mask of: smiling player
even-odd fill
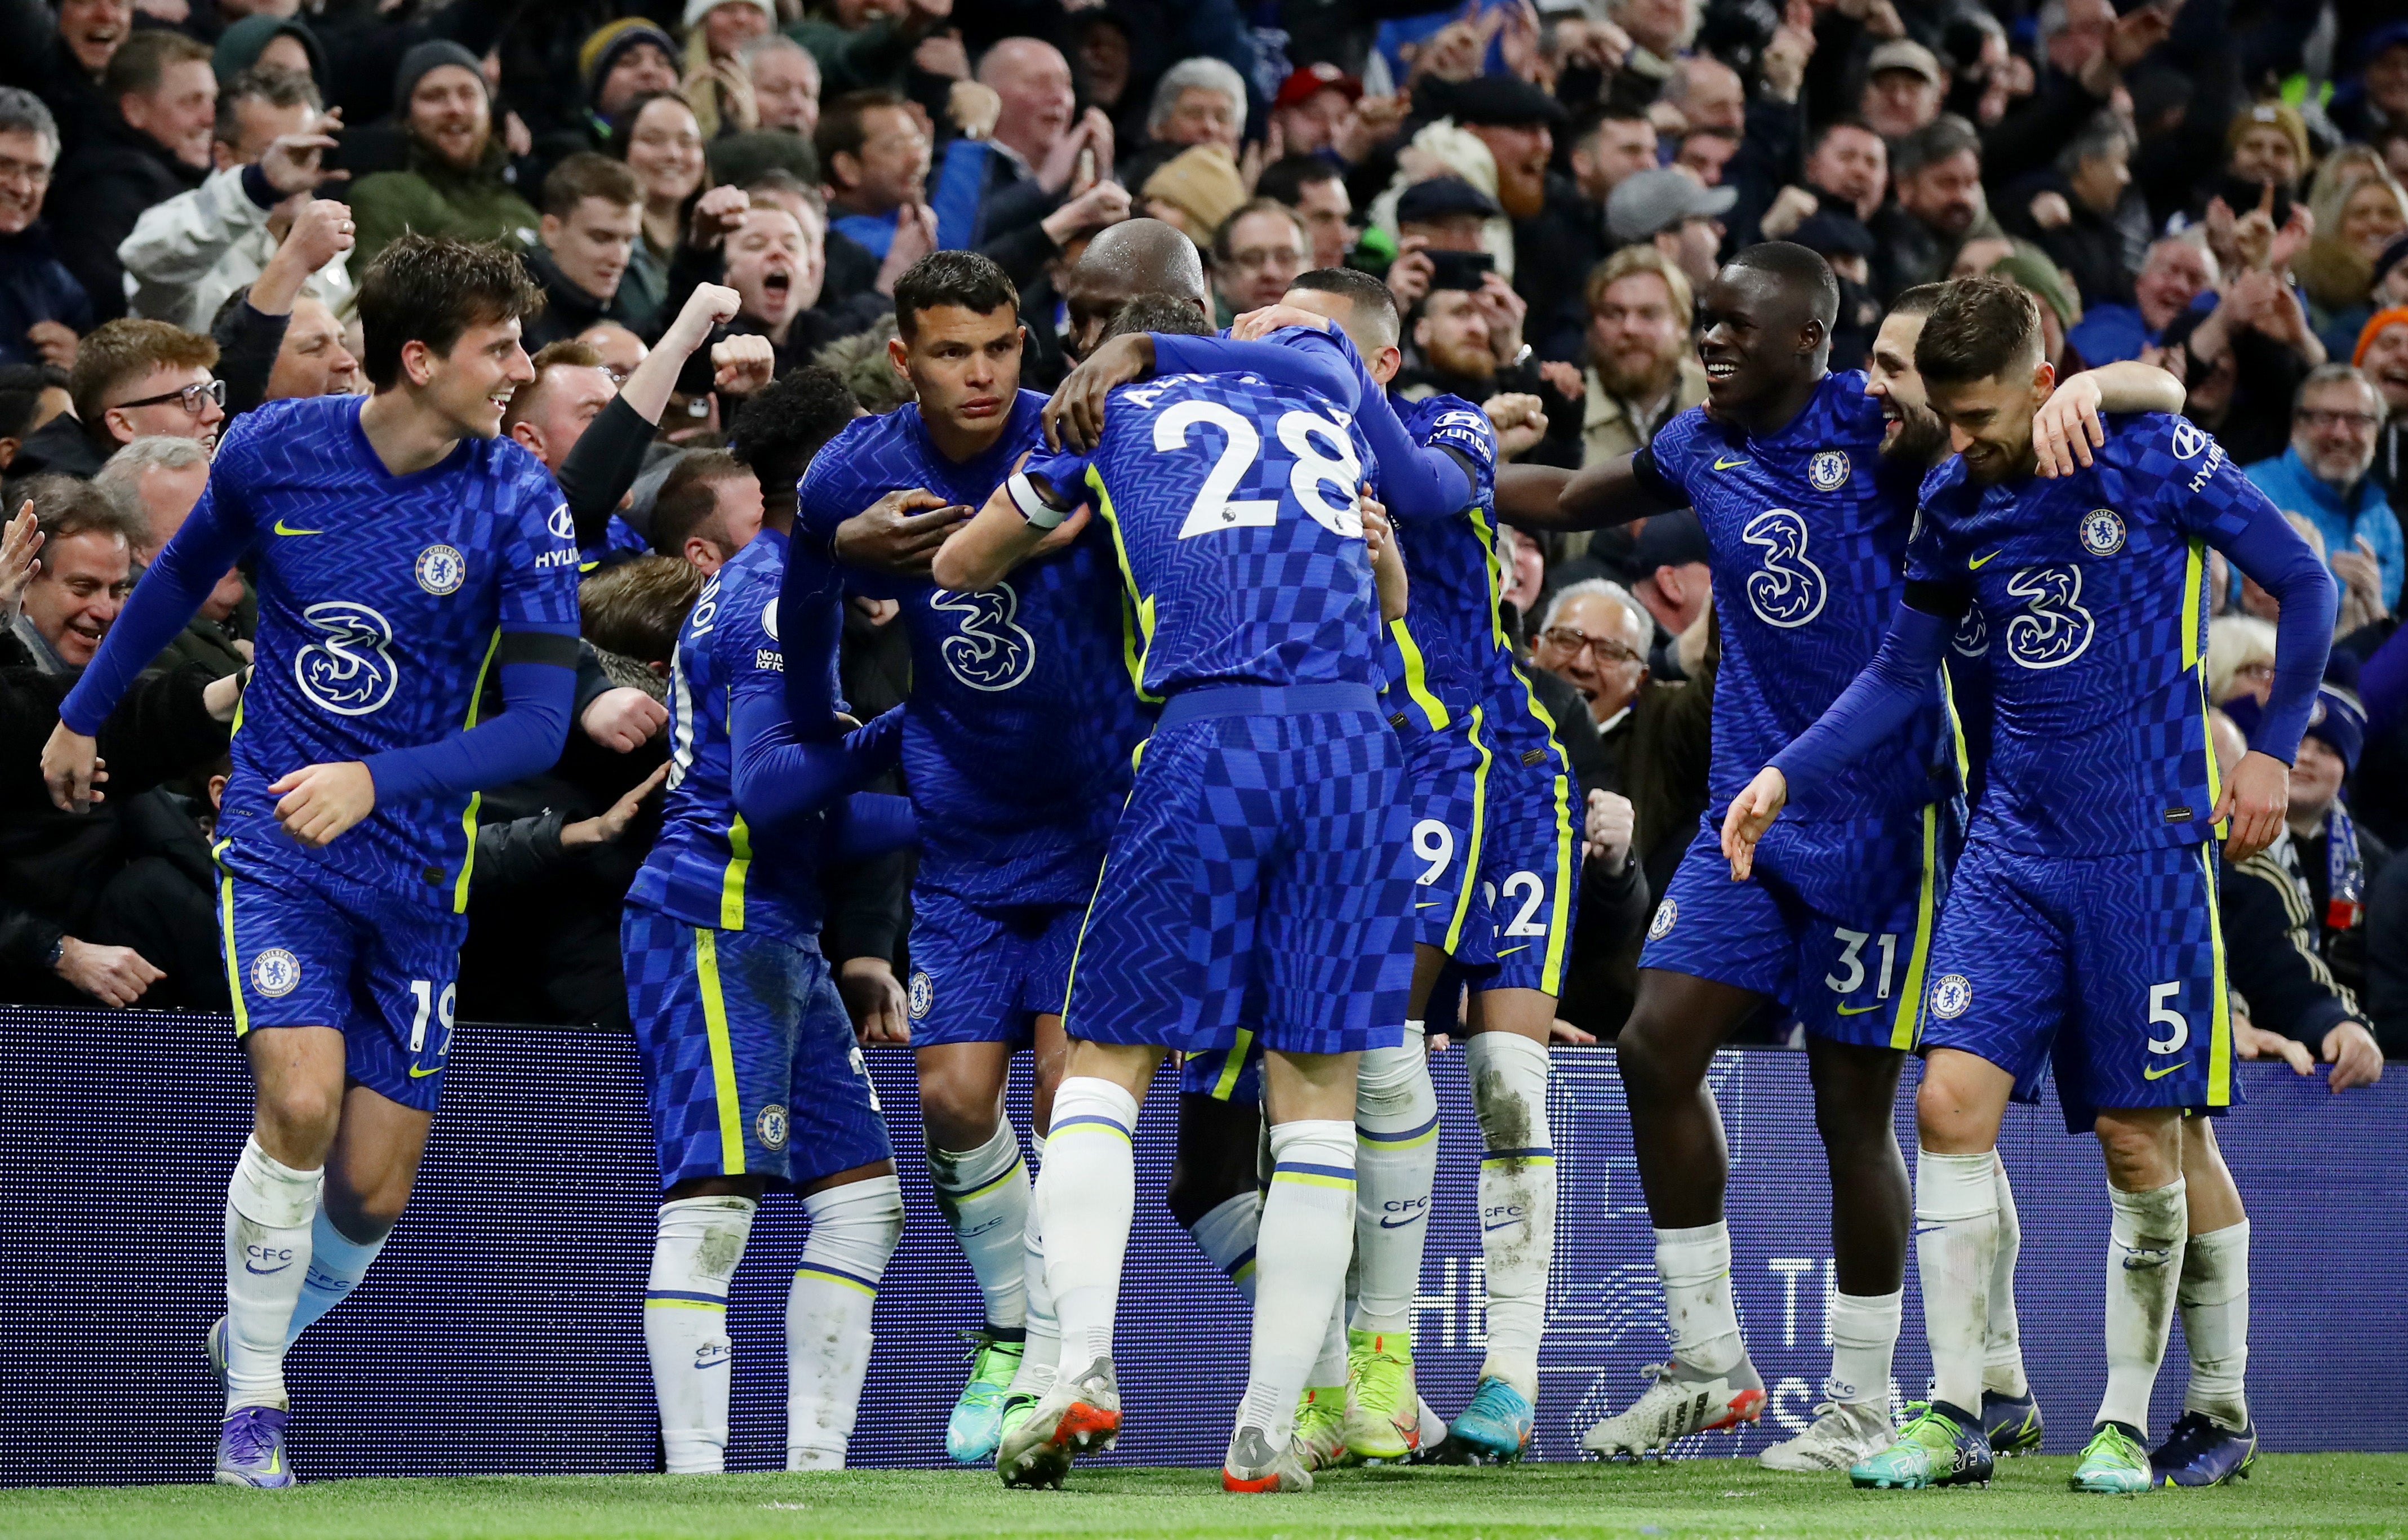
[[[465,933],[479,790],[543,771],[559,757],[569,714],[578,641],[575,526],[552,478],[526,449],[496,435],[512,389],[533,378],[519,326],[542,303],[515,257],[498,248],[407,235],[386,247],[360,282],[365,368],[376,393],[277,401],[240,418],[217,456],[204,498],[165,549],[66,704],[42,761],[55,800],[79,809],[92,786],[93,729],[237,559],[255,560],[261,607],[255,673],[237,721],[219,826],[220,916],[236,1021],[257,1081],[257,1117],[229,1187],[225,1223],[228,1312],[211,1335],[227,1392],[215,1477],[225,1485],[290,1487],[282,1359],[291,1337],[349,1294],[384,1243],[410,1192],[452,1048],[457,953]],[[497,667],[505,710],[480,724],[480,690]]]

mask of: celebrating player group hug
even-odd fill
[[[1504,464],[1480,406],[1393,395],[1400,317],[1379,280],[1329,268],[1217,336],[1195,246],[1169,226],[1136,219],[1097,235],[1063,284],[1078,367],[1053,398],[1020,391],[1020,296],[986,258],[937,251],[896,281],[894,357],[917,401],[765,449],[766,527],[706,583],[677,645],[665,830],[625,900],[623,948],[666,1190],[642,1315],[670,1472],[722,1470],[729,1422],[728,1290],[767,1186],[796,1191],[810,1224],[787,1310],[789,1469],[841,1466],[871,1348],[871,1305],[904,1222],[889,1134],[819,942],[822,871],[916,842],[909,1003],[931,1183],[982,1291],[985,1321],[946,1447],[1014,1486],[1053,1485],[1124,1425],[1114,1355],[1140,1104],[1174,1054],[1182,1100],[1174,1211],[1255,1306],[1248,1378],[1222,1469],[1229,1491],[1296,1491],[1341,1461],[1516,1460],[1530,1443],[1556,1211],[1546,1047],[1577,898],[1579,792],[1501,617],[1497,529],[1590,530],[1695,507],[1710,538],[1719,629],[1709,814],[1655,913],[1619,1056],[1673,1343],[1651,1387],[1584,1437],[1591,1454],[1641,1456],[1759,1418],[1767,1399],[1736,1319],[1711,1055],[1770,1000],[1803,1023],[1832,1189],[1832,1366],[1815,1419],[1763,1462],[1887,1489],[1977,1482],[2042,1437],[2015,1333],[2016,1208],[1995,1145],[2005,1105],[2054,1076],[2070,1133],[2097,1133],[2112,1212],[2103,1391],[2074,1487],[2105,1493],[2229,1480],[2258,1444],[2244,1397],[2248,1224],[2211,1129],[2235,1099],[2217,868],[2274,838],[2336,602],[2315,554],[2180,408],[2181,384],[2136,363],[2055,379],[2029,299],[2000,280],[1971,278],[1900,294],[1863,374],[1826,369],[1839,291],[1822,257],[1785,242],[1744,249],[1702,292],[1698,349],[1710,392],[1635,454],[1577,473]],[[63,806],[93,795],[95,727],[232,563],[251,564],[262,619],[217,844],[224,959],[259,1095],[225,1207],[226,1313],[207,1344],[226,1392],[217,1479],[288,1486],[286,1348],[360,1282],[407,1201],[447,1066],[480,790],[548,768],[566,734],[577,640],[578,531],[549,474],[496,428],[528,365],[518,325],[538,301],[508,255],[410,236],[378,257],[359,291],[372,395],[275,402],[229,432],[201,504],[144,580],[64,706],[43,769]],[[1445,1424],[1415,1390],[1412,1316],[1439,1148],[1423,1021],[1439,990],[1460,991],[1480,1162],[1488,1348],[1474,1396]],[[2203,690],[2209,549],[2280,600],[2278,668],[2253,745],[2220,763]],[[837,698],[842,606],[854,596],[897,601],[914,662],[910,703],[862,726]],[[1934,1370],[1931,1398],[1894,1422],[1890,1377],[1912,1237]],[[2186,1413],[2152,1451],[2148,1403],[2177,1307],[2192,1361]],[[1925,1055],[1912,1188],[1892,1118],[1907,1053]],[[1002,1116],[1010,1059],[1034,1052],[1036,1128]],[[909,800],[860,790],[899,763]]]

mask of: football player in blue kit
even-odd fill
[[[1805,1026],[1818,1125],[1830,1170],[1836,1282],[1832,1368],[1816,1420],[1763,1457],[1774,1469],[1841,1469],[1885,1445],[1890,1435],[1890,1369],[1900,1321],[1911,1196],[1892,1122],[1898,1074],[1919,1035],[1927,954],[1944,889],[1945,819],[1958,785],[1936,683],[1882,749],[1821,790],[1750,884],[1730,883],[1717,839],[1720,807],[1770,755],[1806,728],[1872,655],[1896,596],[1920,465],[1884,457],[1885,415],[1860,374],[1828,372],[1828,329],[1839,295],[1824,259],[1791,243],[1746,248],[1703,293],[1699,354],[1709,378],[1708,406],[1678,415],[1645,449],[1574,477],[1519,470],[1516,480],[1560,500],[1501,487],[1508,518],[1538,527],[1591,528],[1693,505],[1710,537],[1724,659],[1716,679],[1709,812],[1659,905],[1641,955],[1638,1001],[1616,1046],[1675,1343],[1655,1383],[1629,1407],[1592,1427],[1583,1443],[1595,1455],[1644,1454],[1700,1430],[1731,1429],[1760,1417],[1766,1393],[1741,1336],[1730,1289],[1724,1135],[1706,1078],[1713,1051],[1770,998]],[[2114,384],[2170,406],[2180,386],[2157,370]]]
[[[797,1191],[810,1228],[788,1296],[788,1470],[841,1467],[871,1347],[870,1317],[879,1283],[902,1227],[903,1205],[877,1098],[818,941],[823,863],[877,852],[880,833],[908,833],[909,820],[868,793],[838,804],[846,784],[893,763],[899,719],[862,731],[849,776],[810,780],[798,760],[816,734],[808,725],[786,732],[790,674],[818,693],[802,723],[835,724],[836,603],[799,634],[777,616],[792,516],[772,502],[760,532],[709,578],[685,620],[670,673],[670,763],[661,834],[627,892],[622,930],[629,1005],[644,1063],[665,1191],[642,1316],[670,1474],[724,1470],[733,1352],[726,1323],[726,1296],[767,1184]],[[746,406],[737,444],[764,480],[789,484],[859,409],[842,381],[828,369],[795,370]],[[746,715],[771,718],[775,743],[741,743]]]
[[[910,1014],[933,1186],[980,1283],[986,1312],[971,1376],[947,1426],[948,1453],[966,1463],[992,1458],[1012,1381],[1051,1371],[1026,1360],[1029,1175],[1002,1102],[1011,1056],[1059,1014],[1079,925],[1125,790],[1140,729],[1119,576],[1103,532],[1058,544],[987,592],[950,592],[925,576],[936,535],[987,500],[1024,453],[1040,445],[1041,395],[1018,389],[1022,336],[1016,291],[998,266],[973,252],[943,251],[925,257],[897,279],[894,363],[913,383],[915,403],[850,425],[817,457],[801,482],[792,588],[816,590],[829,558],[845,564],[851,592],[897,600],[913,656],[913,690],[903,718],[901,761],[922,838],[910,934]],[[1044,1123],[1047,1085],[1039,1085],[1038,1120]]]
[[[1046,1268],[1062,1333],[1063,1374],[1028,1419],[1005,1434],[997,1464],[1008,1483],[1059,1482],[1075,1453],[1111,1439],[1122,1420],[1112,1354],[1113,1319],[1136,1195],[1132,1131],[1141,1098],[1168,1051],[1229,1051],[1247,1022],[1259,1023],[1272,1168],[1259,1222],[1251,1374],[1223,1469],[1227,1490],[1308,1490],[1312,1482],[1292,1438],[1297,1404],[1343,1285],[1354,1224],[1355,1063],[1365,1049],[1398,1047],[1412,962],[1401,752],[1377,705],[1379,617],[1358,503],[1369,447],[1333,414],[1357,396],[1354,371],[1326,342],[1326,376],[1318,392],[1247,375],[1175,375],[1116,391],[1095,449],[1037,454],[939,553],[935,575],[950,588],[996,584],[1082,505],[1110,535],[1141,624],[1140,685],[1163,703],[1084,922],[1065,1017],[1071,1058],[1055,1097],[1048,1162],[1039,1180]],[[1155,345],[1208,325],[1182,299],[1135,302],[1114,326],[1154,330]]]
[[[255,1121],[230,1184],[225,1218],[227,1314],[211,1333],[227,1393],[215,1478],[232,1486],[290,1487],[283,1358],[290,1340],[355,1287],[398,1219],[413,1181],[452,1048],[457,954],[464,932],[480,790],[548,769],[561,752],[570,710],[578,635],[575,528],[552,478],[526,450],[497,434],[510,391],[532,378],[519,326],[542,302],[515,257],[500,248],[407,235],[385,249],[361,278],[362,363],[375,393],[278,401],[239,417],[218,451],[205,496],[151,568],[73,693],[44,755],[44,774],[62,806],[81,806],[92,785],[93,727],[237,559],[253,562],[261,608],[254,673],[237,720],[218,832],[221,925],[236,1025],[258,1085]],[[480,693],[497,669],[504,710],[480,722]]]
[[[1722,835],[1734,877],[1742,877],[1793,788],[1807,797],[1883,747],[1928,694],[1952,635],[1977,609],[1988,638],[1993,713],[1990,764],[1930,960],[1915,1205],[1917,1251],[1934,1366],[1934,1400],[1892,1446],[1851,1468],[1857,1486],[1899,1488],[1986,1481],[1993,1463],[1979,1415],[1993,1262],[1999,1242],[1995,1141],[2009,1096],[2052,1062],[2070,1132],[2095,1131],[2105,1158],[2112,1210],[2106,1306],[2107,1385],[2073,1489],[2128,1494],[2157,1484],[2144,1441],[2148,1405],[2176,1301],[2188,1226],[2180,1123],[2231,1105],[2231,1040],[2212,842],[2229,819],[2225,855],[2243,860],[2276,837],[2286,807],[2288,765],[2317,694],[2335,607],[2333,585],[2315,554],[2209,435],[2180,417],[2150,412],[2114,420],[2088,466],[2055,478],[2037,476],[2032,416],[2055,387],[2031,299],[2009,282],[1973,278],[1950,285],[1916,339],[1916,370],[1957,455],[1926,480],[1901,599],[1878,655],[1813,729],[1786,747],[1732,800]],[[2256,744],[2226,781],[2210,750],[2204,678],[2207,550],[2212,547],[2281,602],[2276,678]]]
[[[1547,1112],[1548,1047],[1574,904],[1571,773],[1551,720],[1521,672],[1498,613],[1500,580],[1491,507],[1498,454],[1493,426],[1476,405],[1447,394],[1412,402],[1380,389],[1364,399],[1367,427],[1383,407],[1398,420],[1400,440],[1374,433],[1380,485],[1394,512],[1412,597],[1403,620],[1392,623],[1388,707],[1406,747],[1415,864],[1415,969],[1403,1049],[1366,1055],[1358,1125],[1362,1145],[1355,1305],[1347,1340],[1351,1388],[1344,1430],[1347,1448],[1364,1459],[1397,1459],[1425,1446],[1412,1369],[1411,1324],[1436,1160],[1437,1106],[1422,1048],[1424,1009],[1449,959],[1468,977],[1467,1057],[1484,1148],[1480,1175],[1487,1345],[1473,1399],[1451,1425],[1454,1441],[1476,1459],[1517,1459],[1530,1439],[1555,1228],[1555,1177]],[[1286,324],[1336,324],[1349,336],[1377,388],[1394,377],[1401,322],[1385,285],[1348,269],[1303,274],[1279,306],[1241,318],[1231,336],[1254,339]],[[1398,478],[1436,484],[1417,500]]]

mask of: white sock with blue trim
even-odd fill
[[[1061,1340],[1059,1365],[1064,1374],[1082,1376],[1096,1361],[1111,1357],[1118,1292],[1135,1206],[1135,1169],[1131,1134],[1138,1115],[1137,1099],[1120,1086],[1098,1077],[1064,1078],[1056,1091],[1048,1138],[1048,1158],[1039,1176],[1038,1204],[1043,1218],[1046,1276],[1055,1303]]]
[[[1354,1238],[1352,1219],[1355,1205],[1355,1130],[1352,1119],[1297,1119],[1270,1127],[1273,1175],[1263,1206],[1257,1243],[1257,1292],[1253,1326],[1248,1386],[1239,1408],[1237,1426],[1262,1429],[1272,1449],[1283,1448],[1293,1430],[1294,1413],[1342,1296]]]
[[[1556,1180],[1547,1105],[1549,1057],[1546,1046],[1507,1031],[1474,1034],[1465,1045],[1472,1098],[1485,1146],[1479,1179],[1486,1292],[1486,1353],[1480,1377],[1497,1377],[1535,1405],[1539,1349],[1543,1329],[1556,1208]]]
[[[1225,1274],[1249,1304],[1255,1301],[1257,1240],[1262,1205],[1262,1195],[1252,1190],[1230,1196],[1197,1219],[1189,1233],[1209,1261]]]
[[[904,1216],[897,1177],[889,1174],[807,1194],[802,1202],[811,1225],[790,1291],[786,1318],[789,1378],[787,1470],[841,1469],[873,1346],[872,1315],[880,1281],[901,1234]]]
[[[1998,1162],[1994,1150],[1972,1154],[1946,1154],[1918,1149],[1914,1188],[1914,1233],[1936,1399],[1968,1414],[1978,1415],[1987,1356],[1988,1315],[2000,1228],[1997,1203]]]
[[[352,1292],[384,1246],[391,1233],[366,1243],[356,1242],[342,1234],[326,1214],[322,1199],[313,1222],[309,1262],[288,1332],[287,1346]]]
[[[939,1208],[959,1242],[982,1291],[987,1327],[1003,1340],[1015,1340],[1025,1323],[1025,1231],[1029,1210],[1030,1184],[1015,1131],[1008,1118],[999,1118],[994,1134],[977,1149],[956,1152],[928,1147],[928,1172]]]
[[[1024,1224],[1024,1252],[1025,1312],[1025,1349],[1008,1394],[1042,1397],[1055,1380],[1060,1347],[1060,1332],[1052,1293],[1045,1280],[1044,1266],[1042,1210],[1037,1201],[1038,1188],[1032,1180],[1029,1209]],[[1031,1134],[1032,1151],[1041,1173],[1047,1142],[1042,1134]]]
[[[659,1208],[655,1249],[645,1299],[644,1330],[661,1421],[666,1470],[671,1474],[709,1474],[723,1471],[727,1440],[732,1348],[725,1319],[729,1282],[743,1255],[757,1205],[742,1196],[718,1195],[669,1201]]]
[[[310,1262],[312,1225],[323,1176],[323,1167],[299,1171],[271,1158],[254,1136],[247,1140],[229,1185],[224,1222],[227,1312],[225,1341],[228,1416],[244,1406],[287,1406],[282,1363],[292,1320]]]
[[[1427,1216],[1438,1158],[1439,1119],[1421,1021],[1408,1021],[1400,1048],[1365,1051],[1360,1060],[1356,1113],[1357,1139],[1356,1299],[1351,1324],[1358,1331],[1410,1334],[1427,1228]]]

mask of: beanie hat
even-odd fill
[[[394,78],[394,111],[395,118],[406,118],[414,90],[424,75],[445,65],[457,65],[469,71],[485,87],[482,62],[462,45],[449,40],[437,39],[418,44],[403,53]]]
[[[1210,233],[1247,200],[1243,180],[1228,151],[1219,144],[1191,147],[1164,164],[1144,183],[1140,195],[1173,205],[1194,221],[1197,228]]]
[[[2228,125],[2227,147],[2228,154],[2253,127],[2271,124],[2283,130],[2293,143],[2299,163],[2303,168],[2310,164],[2311,157],[2308,135],[2304,121],[2297,109],[2278,100],[2254,104],[2235,113]]]
[[[614,20],[589,34],[578,50],[578,71],[587,104],[594,103],[604,80],[624,51],[640,43],[652,43],[674,64],[679,53],[677,43],[664,29],[640,17]]]
[[[762,11],[775,28],[778,19],[774,0],[687,0],[682,25],[690,29],[697,25],[710,13],[724,4],[738,3],[751,3]]]
[[[309,60],[311,76],[323,87],[328,72],[324,50],[308,26],[298,20],[261,14],[246,17],[226,27],[220,36],[211,59],[213,71],[222,89],[237,75],[255,65],[268,45],[279,36],[290,35],[299,39]]]
[[[2320,689],[2302,735],[2321,739],[2343,760],[2350,774],[2355,772],[2364,742],[2367,725],[2362,708],[2351,697],[2329,686]]]
[[[2365,324],[2358,335],[2352,356],[2352,364],[2362,366],[2375,338],[2381,332],[2393,325],[2408,324],[2408,307],[2393,307],[2376,312]]]

